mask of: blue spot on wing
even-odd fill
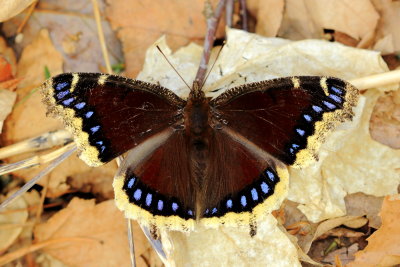
[[[268,184],[266,182],[262,182],[261,185],[261,189],[263,193],[267,194],[269,191],[270,190]]]
[[[68,106],[74,101],[74,98],[69,98],[69,99],[62,101],[63,105]]]
[[[98,126],[95,126],[91,128],[90,129],[92,133],[96,133],[100,128],[99,124]]]
[[[304,136],[305,132],[303,129],[298,128],[296,129],[297,133],[301,136]]]
[[[228,201],[227,199],[226,206],[228,208],[232,208],[232,201],[230,198]]]
[[[337,107],[335,105],[327,101],[323,101],[323,104],[330,109],[334,109]]]
[[[179,207],[177,203],[173,202],[172,205],[172,210],[175,212],[178,208]]]
[[[336,93],[340,95],[344,94],[343,93],[343,90],[335,87],[333,85],[330,89]]]
[[[86,104],[87,103],[81,102],[77,104],[74,106],[78,109],[82,109]]]
[[[255,201],[259,200],[258,199],[258,194],[256,189],[254,187],[251,191],[252,199]]]
[[[306,114],[304,114],[303,117],[309,122],[313,121],[312,120],[312,117],[310,115]]]
[[[319,113],[323,111],[323,109],[321,107],[314,105],[313,104],[312,108],[315,112]]]
[[[332,99],[336,102],[338,103],[342,103],[342,98],[336,95],[332,94],[331,93],[328,97]]]
[[[86,118],[90,118],[93,114],[95,112],[91,111],[88,111],[85,115]]]
[[[66,82],[61,82],[63,83],[60,83],[56,85],[56,89],[57,91],[61,90],[70,84]]]
[[[66,91],[62,91],[57,94],[57,99],[62,99],[63,98],[70,93],[69,90],[64,90]]]
[[[146,205],[149,206],[151,205],[152,199],[152,194],[150,193],[148,193],[146,197]]]
[[[130,190],[133,186],[135,182],[136,178],[131,178],[128,183],[128,188],[130,188]]]
[[[162,200],[159,200],[157,204],[157,207],[160,212],[163,208],[164,204]]]
[[[243,207],[245,207],[247,204],[247,200],[245,196],[244,195],[240,198],[242,199],[240,200]]]
[[[134,198],[136,201],[140,200],[142,194],[142,190],[140,189],[136,189],[136,191],[134,193]]]

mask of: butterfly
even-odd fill
[[[250,235],[256,235],[257,221],[280,205],[288,192],[288,174],[287,167],[304,168],[316,160],[318,150],[329,133],[339,124],[353,117],[353,108],[357,103],[359,93],[355,87],[344,81],[334,77],[314,76],[285,77],[242,85],[228,90],[213,99],[207,97],[201,88],[195,84],[186,100],[179,97],[170,90],[161,86],[119,76],[94,73],[64,73],[49,79],[42,85],[41,90],[50,113],[62,118],[67,128],[71,130],[80,153],[79,157],[90,166],[101,166],[126,152],[131,151],[113,182],[116,204],[127,216],[151,228],[185,231],[192,230],[197,222],[213,228],[222,224],[234,226],[250,226]]]

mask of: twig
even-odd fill
[[[227,0],[226,4],[226,8],[225,15],[226,24],[228,27],[232,27],[233,19],[233,12],[234,0]]]
[[[385,72],[385,73],[368,76],[356,79],[350,80],[349,82],[359,89],[361,90],[378,87],[393,84],[400,83],[400,70],[395,70],[393,71]]]
[[[71,142],[73,140],[71,135],[68,131],[64,130],[58,130],[56,131],[48,132],[43,134],[20,142],[4,147],[0,148],[0,159],[7,158],[16,155],[31,152],[39,151],[51,148],[55,146],[64,145]]]
[[[208,63],[210,58],[212,45],[215,39],[215,35],[220,18],[224,7],[226,3],[226,0],[220,0],[214,13],[214,15],[210,17],[207,21],[207,31],[206,36],[204,42],[204,49],[196,76],[194,80],[194,84],[201,85],[203,82],[206,74]]]
[[[68,157],[76,150],[76,146],[72,143],[71,144],[64,147],[61,149],[68,149],[68,150],[55,159],[43,170],[37,174],[34,178],[29,181],[17,191],[14,193],[3,202],[0,205],[0,211],[7,206],[14,200],[30,189],[39,180],[67,158]]]
[[[112,73],[112,69],[110,63],[107,49],[105,41],[104,34],[102,26],[100,17],[100,13],[98,5],[97,0],[92,0],[93,9],[96,22],[99,39],[103,55],[107,71],[110,75]]]
[[[17,30],[17,34],[21,33],[24,27],[31,16],[38,2],[39,1],[35,1],[35,2],[31,4],[29,8],[27,13],[22,22],[19,26]]]
[[[248,24],[247,11],[246,0],[240,0],[240,12],[242,23],[242,28],[244,31],[248,31]]]

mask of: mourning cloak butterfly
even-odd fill
[[[251,226],[251,234],[255,234],[257,219],[279,206],[287,193],[288,177],[286,166],[305,167],[315,160],[317,151],[327,134],[339,123],[352,118],[352,109],[358,100],[358,91],[350,84],[337,78],[306,76],[281,78],[248,84],[233,88],[213,99],[207,98],[202,90],[195,86],[191,91],[187,100],[182,99],[169,90],[160,86],[118,76],[93,73],[65,73],[49,79],[42,87],[45,102],[52,113],[61,117],[68,128],[72,130],[82,159],[90,166],[99,166],[132,149],[130,161],[115,178],[114,186],[117,205],[130,218],[136,219],[147,225],[182,231],[192,229],[196,221],[212,226],[222,224]]]

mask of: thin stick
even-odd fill
[[[227,0],[226,6],[225,17],[226,25],[231,28],[232,27],[233,19],[233,12],[234,0]]]
[[[48,132],[43,134],[11,145],[4,147],[0,148],[0,159],[7,158],[16,155],[31,152],[39,151],[51,148],[55,146],[64,145],[71,142],[73,140],[71,135],[68,131],[64,130],[58,130],[56,131]]]
[[[244,31],[248,31],[248,24],[247,11],[246,0],[239,0],[240,4],[240,12],[242,23],[242,28]]]
[[[199,85],[203,83],[205,77],[208,64],[210,58],[211,50],[213,43],[215,39],[215,35],[217,28],[222,12],[223,9],[226,3],[226,0],[220,0],[215,11],[213,16],[207,20],[207,33],[204,41],[203,52],[199,66],[194,83]]]
[[[133,232],[132,223],[130,219],[128,217],[127,219],[128,236],[128,240],[130,251],[132,252],[132,251],[134,252],[134,247]],[[134,253],[130,253],[131,266],[134,267],[136,267],[135,257],[135,253]]]
[[[76,145],[75,147],[72,143],[73,146],[65,146],[71,148],[53,161],[43,170],[32,179],[29,181],[17,191],[14,193],[2,203],[0,205],[0,211],[10,204],[13,201],[31,188],[39,180],[48,173],[52,170],[68,157],[76,150]]]
[[[97,0],[92,0],[93,9],[97,27],[98,35],[101,46],[102,52],[104,59],[107,71],[110,75],[112,73],[112,69],[110,63],[107,49],[105,41],[104,34],[102,26],[100,17],[100,13],[98,5]]]
[[[35,2],[31,4],[29,8],[27,13],[22,22],[19,26],[17,30],[17,34],[21,33],[24,27],[28,21],[32,14],[38,2],[39,1],[35,1]]]
[[[395,71],[391,71],[379,74],[364,77],[355,79],[348,81],[352,84],[357,88],[361,90],[372,88],[379,87],[392,84],[400,83],[400,70],[393,70]]]
[[[40,155],[32,157],[28,159],[20,161],[15,163],[4,165],[0,165],[0,175],[6,174],[15,171],[40,165],[51,161],[58,157],[68,150],[75,146],[72,142],[71,143],[61,148],[44,155]]]

